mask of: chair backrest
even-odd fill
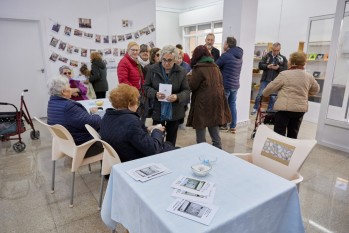
[[[116,164],[121,163],[121,161],[117,153],[112,146],[108,143],[102,140],[99,140],[102,142],[104,149],[103,156],[102,169],[101,174],[104,175],[110,174],[111,170],[111,167]]]
[[[284,136],[280,135],[276,133],[270,129],[265,125],[260,125],[258,129],[254,140],[252,154],[252,162],[256,165],[265,169],[286,179],[291,180],[295,177],[303,164],[305,160],[310,153],[313,148],[316,144],[316,140],[304,140],[288,138]]]
[[[99,134],[94,128],[87,124],[85,124],[85,126],[88,131],[94,139],[99,140],[101,139],[101,136]]]

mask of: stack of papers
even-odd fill
[[[214,183],[190,177],[185,177],[181,176],[170,186],[175,189],[171,195],[178,198],[166,209],[170,212],[178,215],[201,223],[207,225],[209,225],[217,211],[218,207],[212,204],[216,188]]]
[[[131,177],[137,181],[145,182],[152,179],[171,173],[172,171],[165,167],[164,165],[156,163],[150,163],[134,169],[128,170],[127,172]]]

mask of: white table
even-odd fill
[[[98,110],[97,114],[103,117],[107,108],[112,108],[112,106],[108,98],[105,98],[101,99],[96,99],[88,100],[84,100],[76,101],[82,104],[88,112],[90,112],[90,108],[95,107],[100,107],[104,108],[102,110]],[[103,105],[102,106],[98,106],[96,105],[96,101],[103,101]]]
[[[112,229],[116,226],[116,222],[120,222],[132,233],[147,233],[151,232],[158,233],[176,232],[181,233],[195,233],[212,232],[219,233],[230,232],[247,233],[252,232],[259,233],[263,232],[273,233],[304,232],[297,189],[294,184],[280,177],[233,156],[206,143],[202,143],[173,151],[123,163],[113,166],[101,212],[102,218],[106,225]],[[219,206],[219,210],[209,226],[204,225],[171,213],[166,210],[175,199],[170,196],[173,190],[170,186],[174,180],[181,175],[188,176],[193,176],[190,166],[199,162],[198,156],[205,153],[217,154],[218,159],[211,173],[203,179],[216,183],[216,192],[213,204]],[[125,171],[153,162],[161,163],[174,172],[144,183],[133,180]]]

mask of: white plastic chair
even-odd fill
[[[52,145],[52,157],[53,165],[52,180],[51,193],[55,192],[54,191],[55,177],[55,161],[65,156],[68,156],[72,158],[72,166],[71,170],[73,174],[72,181],[71,198],[69,207],[73,207],[74,190],[75,180],[75,173],[80,166],[87,165],[102,160],[103,152],[90,157],[85,158],[85,155],[90,146],[98,140],[93,139],[80,145],[76,145],[72,136],[68,130],[63,126],[58,124],[56,125],[49,125],[45,123],[36,117],[35,118],[36,120],[47,128],[50,132],[53,138]]]
[[[104,184],[105,176],[111,173],[111,169],[114,164],[122,163],[117,153],[110,144],[102,140],[99,134],[94,128],[87,124],[85,124],[85,126],[89,132],[93,137],[95,139],[101,142],[102,143],[104,148],[102,166],[101,175],[102,175],[101,179],[100,190],[99,207],[98,208],[100,211],[102,204],[103,188]]]
[[[243,159],[253,164],[291,181],[297,185],[298,191],[300,183],[303,181],[303,177],[298,173],[305,160],[317,142],[316,140],[304,140],[288,138],[276,133],[265,125],[260,125],[257,130],[253,145],[252,153],[233,153],[233,155]]]

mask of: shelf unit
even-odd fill
[[[330,41],[310,41],[312,42],[308,42],[307,52],[308,60],[307,58],[306,68],[305,66],[306,71],[313,75],[316,79],[320,86],[320,91],[317,95],[313,96],[309,96],[309,101],[320,103],[321,101],[323,87],[326,74],[327,63],[330,45]]]

